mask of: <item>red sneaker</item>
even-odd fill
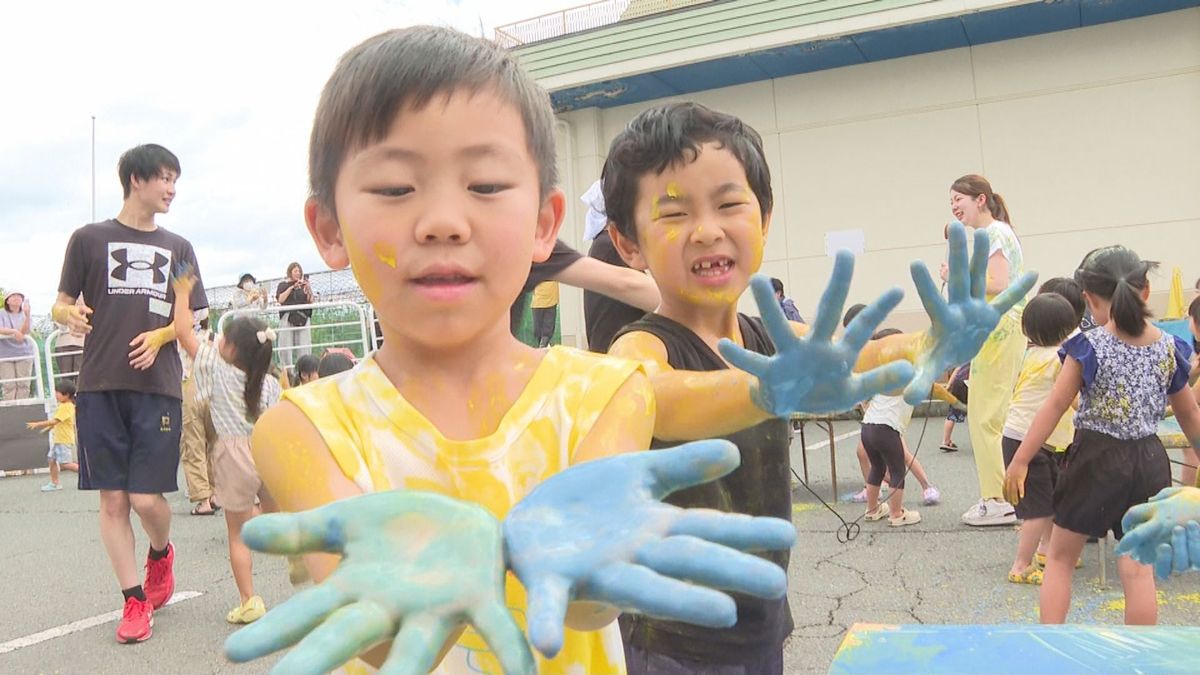
[[[146,577],[143,587],[144,593],[154,609],[161,608],[172,597],[175,586],[175,581],[173,571],[173,563],[175,555],[173,544],[169,543],[167,555],[159,560],[153,560],[148,557],[145,567],[146,571]]]
[[[153,607],[149,601],[131,597],[126,600],[122,618],[117,629],[116,636],[118,643],[131,644],[147,640],[152,636],[153,616]]]

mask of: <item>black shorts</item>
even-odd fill
[[[1162,489],[1171,485],[1170,463],[1162,443],[1156,435],[1133,440],[1123,440],[1089,430],[1078,430],[1065,462],[1063,471],[1054,493],[1054,516],[1056,525],[1077,533],[1095,537],[1105,537],[1110,529],[1118,540],[1122,538],[1121,519],[1129,508],[1147,501]]]
[[[1024,496],[1015,507],[1017,517],[1022,520],[1049,517],[1054,516],[1053,499],[1054,489],[1059,477],[1058,460],[1053,452],[1043,447],[1030,461],[1024,487]],[[1002,449],[1005,468],[1009,466],[1019,447],[1021,442],[1005,435],[1002,439]]]
[[[167,396],[131,391],[80,392],[76,399],[76,416],[79,462],[79,490],[116,490],[141,494],[157,494],[177,491],[181,422],[181,400]]]

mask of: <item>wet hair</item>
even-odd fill
[[[780,279],[772,277],[771,280],[771,284],[775,293],[783,295],[784,291],[784,287],[782,282]]]
[[[527,146],[538,169],[540,191],[543,197],[558,183],[553,111],[547,93],[520,68],[512,53],[492,42],[443,27],[415,26],[383,32],[357,45],[343,55],[321,93],[310,140],[309,167],[311,196],[328,211],[335,212],[334,190],[340,169],[348,154],[384,139],[399,113],[406,110],[421,110],[435,98],[465,91],[472,95],[484,91],[493,92],[518,110],[524,122]]]
[[[224,330],[224,339],[230,343],[234,350],[233,365],[245,373],[244,401],[246,406],[248,422],[255,422],[261,413],[260,406],[264,379],[271,370],[273,343],[270,339],[261,341],[257,338],[259,333],[266,330],[267,325],[263,320],[248,316],[238,316],[229,320]]]
[[[122,185],[124,198],[129,198],[132,188],[132,178],[136,177],[143,182],[159,176],[165,171],[172,171],[178,176],[182,173],[178,158],[163,146],[155,144],[143,144],[128,150],[121,155],[118,164],[118,173]]]
[[[54,387],[55,391],[74,401],[77,391],[76,385],[73,380],[64,378],[56,381]]]
[[[1055,347],[1061,344],[1076,328],[1079,324],[1074,307],[1065,297],[1053,292],[1038,294],[1028,302],[1022,314],[1022,331],[1031,343],[1040,347]]]
[[[354,365],[353,361],[342,353],[330,352],[321,357],[318,368],[318,377],[322,378],[352,369]]]
[[[315,356],[311,354],[304,354],[297,359],[295,365],[295,381],[293,386],[300,384],[303,381],[301,376],[310,375],[318,375],[320,360]]]
[[[1071,278],[1063,277],[1056,277],[1045,281],[1039,288],[1036,294],[1053,293],[1058,294],[1068,301],[1076,313],[1076,324],[1081,323],[1086,312],[1086,304],[1082,295],[1082,291],[1079,284]]]
[[[1156,262],[1144,261],[1133,251],[1122,246],[1111,246],[1093,250],[1087,254],[1073,276],[1084,291],[1111,302],[1110,317],[1122,332],[1135,337],[1141,336],[1145,329],[1147,318],[1152,315],[1139,293],[1148,288],[1148,272],[1158,266]]]
[[[640,178],[650,172],[659,174],[671,167],[695,161],[703,144],[711,142],[733,154],[745,171],[748,184],[758,200],[764,221],[773,208],[773,196],[769,170],[760,135],[737,117],[714,111],[700,104],[691,102],[676,102],[649,109],[638,115],[612,140],[601,178],[605,208],[608,220],[613,223],[620,234],[633,241],[637,240],[635,213]]]
[[[981,175],[975,174],[967,174],[954,181],[950,189],[961,194],[974,198],[982,194],[986,196],[986,205],[993,218],[1008,224],[1013,225],[1004,200],[999,194],[994,192],[989,181]]]
[[[855,304],[848,309],[843,317],[842,324],[843,328],[846,328],[854,319],[861,312],[866,309],[866,304]]]
[[[894,328],[885,328],[878,331],[871,336],[871,340],[876,340],[888,337],[894,335],[902,334],[901,330]]]
[[[1193,321],[1195,321],[1198,326],[1200,326],[1200,295],[1190,303],[1188,310],[1188,314]]]

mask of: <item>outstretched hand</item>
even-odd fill
[[[1200,570],[1200,488],[1176,487],[1163,489],[1147,503],[1133,506],[1122,519],[1123,537],[1116,549],[1118,555],[1129,555],[1138,562],[1153,565],[1157,576],[1164,579],[1172,572],[1178,573],[1190,570]]]
[[[378,643],[395,640],[381,673],[429,673],[448,638],[461,624],[471,623],[486,640],[507,673],[532,673],[535,667],[527,644],[505,604],[503,550],[499,523],[483,508],[435,494],[412,491],[392,491],[353,497],[302,513],[262,515],[245,524],[242,539],[254,550],[287,555],[316,552],[338,553],[343,557],[334,572],[319,585],[298,594],[226,640],[225,652],[232,661],[245,662],[299,643],[271,671],[280,673],[326,673]]]
[[[751,288],[767,331],[776,348],[773,357],[749,351],[724,338],[718,346],[723,357],[734,366],[755,376],[758,380],[755,402],[761,409],[777,417],[785,417],[796,412],[819,413],[845,411],[876,394],[904,387],[914,375],[912,365],[905,361],[892,362],[861,374],[853,372],[859,353],[887,315],[903,298],[901,289],[888,290],[850,323],[840,341],[834,342],[833,336],[839,324],[853,274],[854,256],[847,251],[839,251],[835,258],[833,273],[821,299],[809,335],[797,337],[777,301],[768,277],[756,274],[751,281]]]
[[[926,266],[921,260],[911,263],[911,274],[921,300],[932,323],[928,338],[932,342],[918,353],[915,375],[904,391],[904,398],[910,405],[917,405],[927,397],[935,380],[947,369],[971,361],[1007,311],[1028,294],[1037,280],[1037,273],[1027,272],[989,303],[986,298],[986,281],[989,245],[987,231],[976,230],[973,250],[968,263],[965,228],[958,222],[949,225],[949,260],[948,301],[943,299]]]
[[[695,509],[685,510],[659,501],[670,493],[718,478],[734,470],[741,461],[736,446],[723,440],[693,442],[676,448],[630,454],[583,463],[549,478],[513,507],[503,525],[510,567],[529,592],[528,625],[531,644],[550,658],[562,648],[564,619],[570,601],[595,601],[642,614],[717,628],[732,626],[737,621],[736,604],[721,589],[767,598],[781,598],[786,591],[786,573],[779,566],[743,551],[786,550],[793,545],[796,530],[789,521]]]

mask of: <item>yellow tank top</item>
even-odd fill
[[[404,488],[429,491],[480,504],[500,519],[537,484],[572,465],[575,451],[620,387],[640,367],[632,362],[561,347],[552,347],[537,367],[527,386],[491,436],[465,441],[448,440],[401,396],[372,358],[365,359],[351,371],[285,391],[282,397],[298,406],[318,429],[341,470],[365,492]],[[566,631],[564,648],[555,659],[545,659],[535,652],[539,674],[623,674],[625,670],[621,638],[616,622],[597,632]],[[497,660],[478,633],[469,627],[433,673],[440,675],[502,673]],[[525,628],[526,593],[511,572],[506,585],[507,603],[521,629]],[[346,666],[348,673],[371,672],[360,660]]]

